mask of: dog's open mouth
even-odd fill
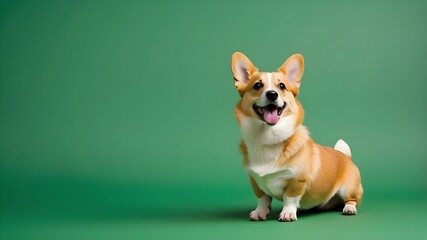
[[[270,104],[266,106],[262,107],[258,106],[255,104],[254,103],[253,108],[254,110],[260,118],[260,119],[264,121],[268,124],[270,125],[274,125],[280,120],[280,116],[282,113],[284,109],[285,105],[281,107],[279,107],[273,104]]]

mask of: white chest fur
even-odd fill
[[[295,170],[285,167],[280,168],[276,167],[272,167],[268,170],[272,170],[272,172],[267,174],[263,172],[264,168],[269,168],[269,166],[249,166],[245,169],[251,177],[255,180],[260,189],[268,195],[280,200],[282,200],[287,181],[295,176]]]
[[[277,124],[274,126],[267,126],[263,123],[255,119],[249,118],[243,119],[241,127],[242,135],[248,150],[249,165],[245,168],[248,173],[257,183],[260,188],[267,194],[278,199],[282,199],[285,187],[288,180],[294,177],[296,173],[296,169],[292,169],[285,165],[279,166],[278,167],[277,162],[283,151],[283,141],[287,139],[294,134],[294,127],[295,119],[292,115],[283,119]]]

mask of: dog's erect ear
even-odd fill
[[[278,70],[280,72],[284,73],[287,77],[288,81],[298,89],[300,88],[301,80],[304,70],[304,59],[302,55],[298,54],[294,54],[286,60]]]
[[[231,63],[231,67],[234,77],[234,82],[237,89],[240,93],[246,86],[250,79],[252,75],[258,72],[258,70],[249,59],[249,58],[244,55],[244,54],[239,52],[235,52],[232,56]]]

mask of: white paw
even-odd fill
[[[270,211],[268,207],[257,207],[255,210],[250,213],[249,218],[252,221],[263,221],[267,220],[267,217]]]
[[[355,215],[357,214],[357,210],[355,206],[351,204],[346,204],[343,210],[343,214],[346,215]]]
[[[288,222],[297,221],[297,216],[296,211],[283,211],[280,213],[279,220],[279,221],[284,222]]]

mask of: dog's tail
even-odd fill
[[[340,139],[336,142],[336,143],[334,147],[334,149],[339,151],[343,153],[349,157],[351,157],[351,151],[349,146],[344,140]]]

